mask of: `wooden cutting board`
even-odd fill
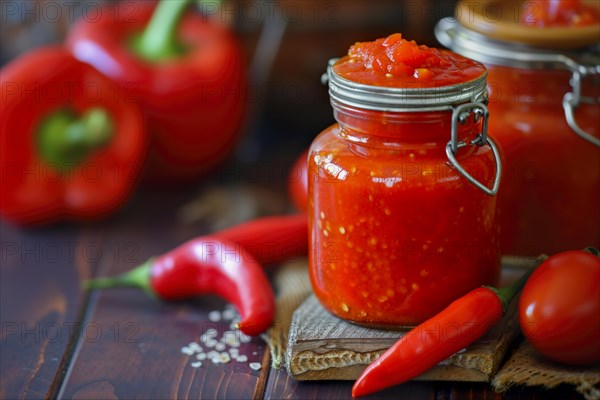
[[[297,380],[355,380],[366,367],[408,331],[390,331],[361,327],[342,320],[328,313],[320,304],[313,294],[294,312],[289,333],[286,360],[288,373]],[[477,342],[446,360],[416,379],[425,380],[488,382],[498,369],[512,344],[519,334],[516,306],[517,302],[513,301],[509,310],[501,322]]]

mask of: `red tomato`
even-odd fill
[[[288,175],[288,190],[293,203],[300,211],[306,212],[308,204],[308,148],[297,158]]]
[[[525,336],[537,350],[551,359],[568,364],[583,365],[600,361],[600,257],[583,251],[577,250],[559,253],[550,257],[541,264],[531,276],[522,291],[519,307],[520,325]]]

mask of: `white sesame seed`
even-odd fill
[[[210,339],[206,341],[205,345],[208,347],[214,347],[219,343],[214,339],[210,338]]]
[[[197,342],[192,342],[188,344],[188,347],[193,350],[195,351],[202,348],[201,347]]]
[[[220,353],[218,358],[220,363],[227,363],[231,361],[230,355],[228,353],[224,352],[222,353]]]
[[[196,355],[196,358],[199,360],[205,360],[207,357],[206,353],[200,353]]]
[[[202,362],[200,361],[195,361],[197,362],[192,362],[191,365],[193,368],[198,368],[202,366]]]
[[[233,320],[236,316],[236,312],[232,309],[225,309],[222,314],[222,318],[225,320]]]
[[[188,347],[186,346],[185,346],[181,348],[181,353],[188,355],[190,355],[190,356],[194,354],[194,351]]]
[[[257,362],[253,362],[249,364],[249,367],[252,369],[257,371],[261,369],[261,364]]]
[[[235,360],[238,362],[247,362],[247,356],[243,355],[240,355],[235,358]]]
[[[217,311],[212,311],[208,314],[208,318],[213,322],[217,322],[221,320],[221,312]]]
[[[243,334],[245,333],[240,332],[240,342],[244,343],[248,343],[252,341],[252,338],[250,336]]]
[[[218,343],[214,346],[216,351],[222,351],[226,349],[226,345],[223,343]]]

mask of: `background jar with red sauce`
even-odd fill
[[[313,142],[309,151],[309,197],[310,277],[315,294],[325,308],[341,318],[365,325],[390,327],[414,325],[437,313],[458,297],[481,284],[495,284],[499,276],[499,244],[496,220],[496,196],[501,171],[497,150],[485,137],[486,70],[472,80],[453,85],[427,88],[384,87],[359,83],[340,77],[333,59],[327,73],[331,102],[337,123],[324,130]],[[453,148],[451,137],[454,124],[456,137]],[[463,176],[456,167],[467,173]]]
[[[544,7],[550,3],[508,1],[495,3],[497,19],[490,19],[487,1],[476,3],[462,2],[457,6],[456,19],[443,19],[436,28],[436,36],[444,45],[461,54],[485,63],[489,73],[490,109],[489,133],[503,150],[507,166],[499,196],[501,248],[508,262],[518,262],[521,257],[532,257],[544,253],[551,254],[575,248],[600,245],[600,68],[598,9],[600,3],[591,3],[553,1],[563,17],[550,21]],[[578,6],[587,18],[578,18]]]

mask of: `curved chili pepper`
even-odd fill
[[[122,275],[110,278],[101,278],[87,282],[87,288],[139,287],[151,294],[165,300],[183,299],[203,294],[213,293],[221,296],[236,306],[242,318],[238,326],[245,334],[256,335],[267,329],[272,323],[274,316],[274,295],[260,263],[278,263],[305,253],[308,246],[308,238],[307,219],[305,215],[289,216],[269,217],[244,223],[211,236],[198,237],[161,256],[149,259],[146,263]]]
[[[250,221],[222,231],[217,234],[218,237],[238,244],[255,258],[263,265],[277,264],[306,254],[308,249],[308,220],[306,214],[295,214],[297,215],[268,217]]]
[[[248,335],[257,335],[266,330],[273,321],[275,308],[274,295],[268,280],[259,262],[248,253],[242,253],[238,244],[212,236],[206,236],[193,239],[165,254],[149,260],[133,270],[116,277],[95,279],[86,283],[87,289],[123,287],[138,287],[164,300],[174,300],[183,299],[203,294],[217,294],[235,305],[242,317],[237,327]]]
[[[414,328],[406,334],[366,369],[357,380],[352,389],[352,397],[363,396],[407,381],[423,373],[480,338],[496,323],[501,320],[510,302],[522,288],[533,269],[509,287],[501,289],[482,287],[476,289],[456,300],[440,313]]]

